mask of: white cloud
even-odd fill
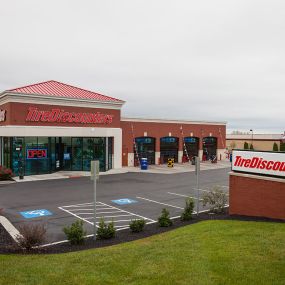
[[[285,1],[225,1],[181,1],[140,1],[136,0],[104,1],[19,1],[1,1],[0,20],[1,43],[0,48],[0,90],[52,79],[62,81],[126,100],[127,102],[123,110],[124,115],[134,116],[165,117],[193,119],[228,121],[228,129],[251,129],[281,132],[285,129],[284,118],[285,92],[285,36]]]

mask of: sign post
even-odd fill
[[[197,196],[197,217],[199,214],[199,208],[200,194],[199,183],[200,185],[199,181],[200,167],[200,160],[198,156],[196,156],[195,159],[195,168],[196,180]]]
[[[94,224],[93,228],[94,232],[94,240],[96,240],[97,229],[96,224],[96,199],[97,185],[97,181],[99,178],[99,162],[98,160],[96,161],[91,161],[91,174],[90,179],[93,180],[93,185],[94,203],[94,212],[93,214]]]

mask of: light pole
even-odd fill
[[[251,135],[251,145],[253,149],[253,129],[250,129]]]

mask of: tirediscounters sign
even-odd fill
[[[232,157],[232,170],[235,171],[264,175],[277,176],[285,178],[285,153],[279,152],[265,152],[249,151],[233,150]]]

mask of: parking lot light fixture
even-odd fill
[[[253,129],[250,129],[251,135],[251,144],[253,148]]]

